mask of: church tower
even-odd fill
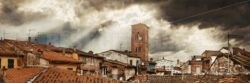
[[[131,46],[131,48],[132,54],[136,54],[138,56],[144,61],[148,61],[148,31],[149,27],[147,25],[139,23],[139,24],[132,25]]]

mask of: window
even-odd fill
[[[141,47],[137,47],[136,50],[137,53],[140,53],[141,51]]]
[[[107,75],[108,71],[107,72],[107,67],[104,67],[103,70],[103,75]]]
[[[12,59],[8,59],[8,68],[14,68],[14,60]]]
[[[137,60],[136,63],[136,65],[139,65],[139,60]]]
[[[130,61],[130,65],[132,65],[133,61],[131,59]]]
[[[137,36],[137,40],[142,40],[142,36],[138,31]]]
[[[87,62],[85,57],[80,57],[80,60],[85,63]]]

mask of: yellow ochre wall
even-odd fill
[[[19,67],[17,65],[17,58],[15,57],[0,57],[1,61],[1,67],[2,69],[4,65],[6,69],[7,67],[8,69],[8,59],[13,59],[14,61],[14,68],[15,68]]]
[[[79,60],[78,55],[77,53],[71,53],[73,54],[67,53],[63,56],[66,56],[74,59]]]
[[[50,67],[54,67],[67,70],[68,68],[72,68],[73,71],[76,71],[77,65],[78,64],[50,64]]]

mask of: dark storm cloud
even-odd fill
[[[22,22],[22,18],[21,14],[17,12],[17,3],[19,3],[18,1],[14,1],[8,0],[4,1],[6,0],[1,0],[1,11],[0,20],[1,18],[0,22],[4,24],[5,23],[11,23],[15,25],[21,24]]]
[[[227,6],[233,4],[241,2],[247,0],[90,0],[86,1],[89,4],[83,3],[80,8],[94,8],[93,11],[101,11],[107,8],[110,9],[120,9],[128,7],[134,4],[153,4],[152,8],[159,9],[159,17],[157,18],[162,18],[167,21],[172,23],[174,25],[184,25],[188,27],[194,24],[200,23],[200,28],[209,28],[215,26],[221,26],[220,29],[226,32],[229,31],[232,33],[242,35],[244,36],[244,39],[236,39],[241,43],[238,45],[249,45],[250,37],[249,32],[250,34],[250,27],[248,27],[250,23],[250,6],[249,2],[247,3],[236,5],[216,11],[186,19],[185,18],[212,10]],[[27,0],[0,0],[1,4],[2,2],[0,13],[0,24],[6,24],[18,26],[29,22],[41,19],[46,16],[41,13],[22,12],[18,11],[18,7],[20,3],[22,3]],[[169,34],[163,34],[166,32],[159,32],[158,36],[154,38],[150,43],[151,47],[150,48],[152,53],[165,51],[169,51],[176,52],[186,48],[181,48],[176,46],[174,42],[170,42]],[[44,33],[44,35],[52,35],[59,34],[60,36],[60,40],[64,40],[73,36],[77,31],[76,27],[72,27],[69,22],[64,24],[64,25],[48,32]],[[83,48],[89,43],[95,39],[99,38],[101,34],[98,30],[99,27],[95,27],[86,37],[83,37],[79,40],[69,45],[70,47],[77,46],[77,48]],[[89,13],[85,11],[81,12],[76,10],[77,16],[79,18],[84,15]],[[105,27],[112,25],[112,21],[105,23],[101,23],[98,25]],[[58,36],[53,36],[52,38],[56,39]],[[90,28],[86,27],[78,26],[81,28]],[[55,42],[60,41],[58,40],[54,40]],[[224,37],[223,40],[227,40]],[[172,28],[176,28],[175,26]],[[184,19],[186,20],[179,20]]]
[[[162,12],[162,16],[167,20],[173,23],[174,24],[179,25],[193,23],[201,23],[200,28],[204,28],[214,26],[222,26],[226,28],[224,29],[233,28],[243,28],[250,25],[250,2],[240,3],[248,0],[170,0],[166,5],[162,5],[161,8]],[[197,15],[199,16],[197,16],[190,18],[186,18],[194,15]],[[217,8],[224,8],[222,9],[220,9],[215,11],[215,9],[219,9]],[[205,13],[212,10],[213,10],[213,12]],[[230,8],[225,6],[229,6],[230,4]],[[197,14],[201,14],[203,15],[199,15]],[[222,7],[227,7],[225,8]]]
[[[71,28],[72,27],[70,23],[64,23],[63,25],[59,27],[45,33],[41,33],[34,38],[38,41],[37,42],[41,43],[48,44],[49,42],[53,44],[61,44],[61,41],[71,37],[71,35],[73,35],[76,31],[77,33],[77,29]]]
[[[170,35],[165,34],[165,31],[159,31],[159,34],[158,32],[157,37],[155,37],[149,41],[150,43],[150,44],[149,48],[151,53],[161,52],[168,51],[177,52],[181,49],[183,48],[179,48],[172,42],[168,42],[171,41]]]
[[[24,2],[26,0],[0,0],[0,5],[1,3],[0,8],[1,8],[0,11],[0,23],[2,24],[15,25],[15,26],[23,24],[29,22],[40,19],[43,17],[44,17],[44,15],[40,13],[34,13],[26,12],[22,12],[18,11],[18,7],[20,3]]]
[[[216,27],[225,32],[225,33],[230,32],[228,33],[243,36],[243,38],[233,38],[231,39],[236,39],[236,41],[240,43],[234,46],[244,46],[250,50],[249,46],[250,38],[250,26],[249,28],[250,22],[250,0],[169,0],[167,1],[163,1],[167,3],[159,3],[155,2],[153,3],[159,4],[160,9],[161,13],[160,12],[161,17],[173,24],[174,28],[176,26],[182,25],[189,26],[200,24],[199,27],[200,29],[207,28]],[[227,39],[226,33],[225,35],[221,35],[222,40],[226,41]]]

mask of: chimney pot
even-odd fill
[[[88,53],[92,55],[93,55],[93,51],[89,51]]]
[[[153,61],[153,58],[150,58],[150,61]]]
[[[51,44],[53,43],[49,42],[49,46],[53,45]]]

